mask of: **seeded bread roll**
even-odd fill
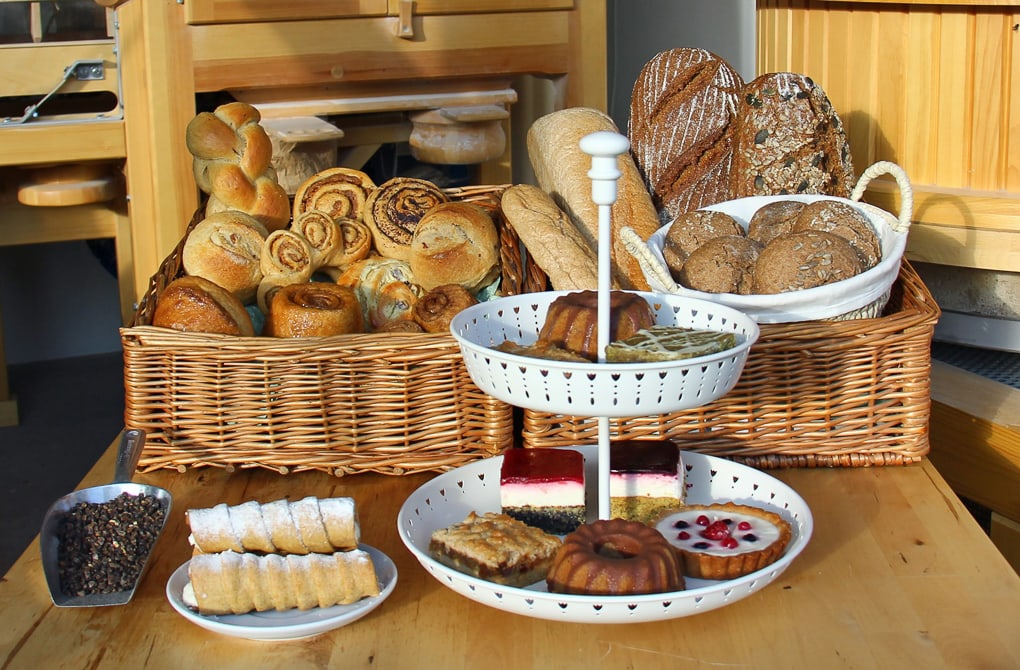
[[[741,235],[727,235],[711,239],[693,252],[684,263],[678,278],[678,283],[690,289],[712,293],[751,294],[754,267],[762,248],[760,244]]]
[[[804,75],[782,72],[763,75],[744,86],[737,114],[736,147],[732,171],[732,198],[756,195],[823,194],[848,197],[855,185],[850,149],[840,118],[821,87]]]
[[[588,108],[568,108],[548,114],[536,120],[529,129],[527,139],[528,153],[539,185],[568,216],[593,250],[598,250],[598,206],[592,201],[592,185],[587,173],[591,168],[591,157],[579,148],[581,138],[598,131],[619,132],[613,120],[601,111]],[[631,155],[626,153],[619,157],[618,165],[621,175],[617,182],[617,199],[611,209],[612,235],[612,271],[617,282],[622,288],[648,290],[649,286],[638,262],[627,250],[618,233],[623,226],[630,226],[645,242],[660,226],[657,212]]]
[[[777,237],[762,250],[755,266],[752,292],[756,294],[773,294],[816,287],[849,278],[861,272],[861,264],[858,255],[846,240],[834,234],[815,230],[806,230],[791,233]]]
[[[537,264],[546,274],[554,290],[596,289],[598,285],[597,266],[598,261],[596,253],[566,215],[546,192],[537,186],[521,184],[512,186],[503,193],[501,203],[502,212]]]
[[[251,216],[239,211],[225,211],[209,215],[194,226],[185,241],[182,253],[182,260],[185,271],[188,275],[200,276],[234,293],[242,303],[251,301],[263,277],[261,266],[261,251],[268,232],[264,226]]]
[[[725,213],[705,210],[682,213],[670,226],[663,241],[663,256],[672,275],[677,280],[684,264],[690,254],[710,240],[721,236],[742,236],[744,232],[740,224],[731,216]]]
[[[864,271],[874,266],[881,260],[882,254],[880,242],[876,233],[870,222],[863,212],[848,203],[835,200],[820,200],[805,206],[798,216],[793,230],[818,230],[835,234],[847,240],[860,257]]]
[[[805,203],[793,200],[779,200],[765,204],[752,214],[748,224],[747,236],[757,241],[763,245],[767,245],[771,240],[778,236],[792,231],[796,224],[799,213],[803,210]]]
[[[657,207],[664,210],[673,218],[685,212],[728,200],[735,139],[734,124],[740,91],[744,81],[726,61],[703,49],[677,48],[657,54],[645,65],[635,83],[632,94],[629,127],[633,155]]]

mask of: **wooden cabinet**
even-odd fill
[[[284,3],[268,0],[190,0],[182,5],[172,0],[129,0],[119,6],[128,184],[138,286],[141,291],[159,263],[176,245],[199,200],[191,172],[191,157],[184,145],[184,129],[196,111],[195,94],[223,92],[256,105],[264,115],[362,113],[391,108],[395,99],[415,99],[410,105],[470,97],[472,93],[507,91],[517,76],[533,75],[554,81],[558,106],[583,105],[606,108],[606,3],[593,0],[452,0],[300,0]],[[485,174],[507,178],[511,156]]]

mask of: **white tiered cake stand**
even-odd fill
[[[616,132],[596,132],[581,139],[580,148],[592,157],[592,196],[599,209],[598,288],[598,362],[582,363],[554,361],[506,353],[493,348],[507,340],[526,345],[535,342],[551,302],[567,292],[550,291],[495,299],[467,308],[453,319],[450,330],[459,343],[468,373],[481,390],[511,405],[558,414],[598,417],[598,448],[579,447],[586,459],[586,481],[595,481],[597,518],[606,520],[610,514],[609,477],[610,418],[670,413],[702,406],[728,393],[738,380],[759,329],[755,321],[739,311],[712,302],[666,294],[637,292],[650,303],[657,324],[733,332],[738,345],[716,354],[676,361],[647,363],[606,363],[604,353],[610,337],[611,245],[611,208],[617,199],[618,157],[629,149],[629,140]],[[501,609],[535,617],[578,622],[608,623],[661,620],[713,609],[746,596],[774,580],[806,545],[812,526],[811,513],[801,498],[784,484],[752,468],[702,454],[684,453],[688,502],[743,501],[772,509],[790,520],[795,534],[783,557],[772,565],[737,581],[713,582],[689,579],[686,591],[635,596],[585,596],[547,593],[543,583],[522,590],[477,579],[443,566],[428,554],[429,537],[434,530],[462,521],[468,512],[499,511],[499,473],[502,456],[462,466],[423,485],[405,501],[398,518],[399,533],[406,546],[441,583],[470,598]]]

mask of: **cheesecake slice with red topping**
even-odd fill
[[[502,513],[550,533],[561,535],[571,532],[586,521],[584,464],[582,454],[576,450],[551,448],[513,448],[504,453],[500,476],[500,494]]]

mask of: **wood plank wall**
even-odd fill
[[[891,160],[905,169],[914,186],[915,208],[908,255],[917,260],[1005,271],[1020,271],[1020,84],[1020,7],[939,4],[832,2],[816,0],[760,0],[757,4],[758,72],[794,71],[810,76],[824,88],[846,125],[857,173],[877,160]],[[881,183],[866,199],[898,212],[895,186]]]

